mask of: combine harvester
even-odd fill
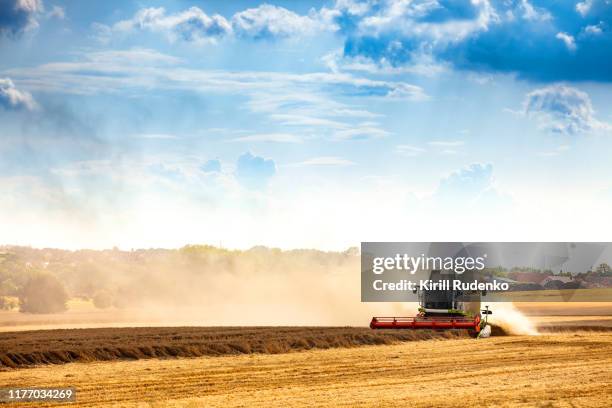
[[[486,292],[468,291],[450,290],[417,290],[419,301],[419,313],[414,317],[373,317],[370,324],[370,329],[419,329],[442,330],[467,330],[470,335],[475,338],[485,338],[491,336],[491,326],[487,324],[488,315],[492,314],[488,307],[481,311],[481,296],[486,296]],[[441,275],[439,271],[432,271],[430,280],[451,280],[450,277]]]

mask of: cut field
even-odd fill
[[[44,364],[60,364],[78,361],[82,362],[116,360],[133,360],[153,358],[191,357],[248,354],[254,353],[273,354],[296,351],[381,344],[393,344],[404,341],[459,338],[468,337],[466,331],[402,331],[384,330],[374,331],[367,328],[343,327],[155,327],[141,328],[117,328],[23,331],[0,333],[0,370]]]
[[[362,327],[139,327],[75,329],[65,330],[51,329],[57,322],[43,325],[51,330],[0,332],[0,387],[76,387],[78,406],[93,407],[176,407],[327,406],[496,407],[500,406],[545,407],[612,407],[612,303],[603,304],[523,303],[515,307],[531,315],[542,336],[499,336],[478,340],[468,339],[465,332],[399,331],[375,331]],[[28,405],[42,407],[45,402]],[[17,323],[12,329],[24,329]]]
[[[485,407],[521,406],[526,407],[612,407],[612,333],[575,332],[537,336],[512,336],[484,339],[431,340],[398,344],[308,351],[298,353],[246,355],[184,359],[148,360],[65,364],[0,372],[0,386],[76,386],[78,406],[173,407],[336,406]]]

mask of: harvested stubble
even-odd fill
[[[387,330],[373,331],[368,328],[344,327],[143,327],[139,328],[118,328],[47,330],[0,333],[0,369],[20,368],[42,364],[60,364],[78,361],[97,361],[230,355],[258,353],[273,354],[313,349],[325,349],[337,347],[352,347],[364,345],[378,345],[420,340],[462,338],[467,336],[466,331],[395,331]]]

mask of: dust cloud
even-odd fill
[[[534,323],[526,316],[522,313],[511,303],[503,303],[497,302],[495,303],[483,303],[483,306],[489,306],[489,309],[492,310],[493,314],[489,316],[489,322],[503,329],[507,334],[518,335],[539,335],[538,331]]]
[[[65,287],[71,298],[89,306],[85,313],[72,306],[61,316],[43,315],[22,317],[33,325],[48,321],[55,324],[82,323],[113,325],[135,324],[221,326],[251,326],[274,325],[301,326],[368,326],[372,316],[415,316],[417,304],[399,303],[362,303],[360,295],[360,256],[356,247],[342,252],[329,252],[314,250],[282,250],[264,247],[255,247],[248,250],[230,250],[209,246],[193,245],[174,250],[158,249],[123,251],[118,249],[98,251],[90,250],[69,251],[54,249],[37,249],[26,247],[3,247],[6,271],[0,270],[0,277],[11,283],[16,293],[27,281],[27,274],[53,274]],[[96,298],[106,305],[95,309]]]

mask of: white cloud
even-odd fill
[[[188,89],[192,91],[233,93],[272,94],[303,93],[307,90],[336,87],[338,92],[354,93],[391,98],[398,97],[416,101],[424,100],[428,97],[421,87],[400,81],[385,81],[366,78],[344,73],[311,72],[298,74],[281,72],[201,70],[178,67],[157,67],[159,61],[178,63],[176,58],[145,49],[133,49],[126,51],[107,51],[100,53],[86,53],[81,61],[50,63],[31,68],[14,68],[1,72],[19,79],[31,89],[82,94],[89,93],[93,94],[142,88],[153,89]],[[125,64],[129,58],[138,59],[139,64]],[[272,103],[283,103],[280,99]],[[92,71],[100,75],[91,75]]]
[[[554,85],[543,88],[537,89],[527,94],[524,103],[524,114],[536,117],[543,127],[554,132],[565,134],[576,134],[601,129],[610,129],[610,125],[596,120],[594,116],[595,112],[588,94],[577,89],[562,85]]]
[[[565,144],[564,145],[560,145],[551,150],[547,151],[541,152],[537,155],[544,157],[551,157],[558,156],[564,152],[568,151],[570,148],[570,146]]]
[[[528,0],[522,0],[518,8],[523,11],[523,18],[527,20],[547,21],[552,19],[552,15],[546,10],[541,8],[537,8],[532,5]]]
[[[46,17],[49,18],[55,18],[60,20],[64,20],[66,17],[65,9],[64,8],[60,6],[54,5],[49,12],[46,13]]]
[[[0,35],[18,36],[27,31],[38,28],[38,23],[37,18],[44,9],[43,4],[41,0],[3,0],[0,6]]]
[[[334,137],[341,140],[364,140],[377,138],[381,138],[389,135],[390,133],[385,130],[371,125],[361,126],[358,125],[356,126],[341,130],[334,131]]]
[[[602,34],[602,23],[600,23],[596,25],[587,25],[584,29],[584,33],[590,35],[598,35]]]
[[[140,134],[136,134],[131,137],[133,137],[139,139],[143,139],[162,140],[175,140],[179,138],[175,135],[171,134],[159,133],[144,133]]]
[[[263,4],[255,8],[251,8],[234,14],[231,20],[233,28],[237,34],[245,37],[257,39],[287,37],[305,34],[311,34],[319,31],[334,28],[321,19],[317,13],[312,11],[310,15],[305,16],[299,15],[282,7],[267,4]]]
[[[37,67],[9,69],[1,73],[14,77],[29,90],[86,95],[119,92],[126,95],[163,90],[183,90],[210,95],[214,93],[247,96],[247,106],[251,111],[265,115],[280,126],[308,129],[311,133],[315,127],[318,135],[339,139],[366,139],[386,136],[390,133],[378,123],[370,120],[382,116],[360,106],[347,103],[348,97],[342,102],[333,99],[335,95],[346,96],[361,103],[364,95],[373,98],[401,98],[417,101],[427,98],[422,88],[401,81],[377,80],[346,73],[313,72],[300,74],[276,72],[201,70],[182,67],[180,59],[145,48],[134,48],[126,50],[110,50],[86,53],[77,61],[49,63]],[[293,134],[295,129],[288,129],[271,132]],[[364,120],[355,127],[353,118]],[[283,141],[290,141],[285,135]]]
[[[159,8],[145,8],[140,10],[130,19],[117,22],[112,27],[112,31],[117,32],[148,31],[166,34],[170,40],[174,41],[178,39],[190,42],[213,42],[217,39],[232,33],[232,27],[225,17],[217,14],[210,16],[201,9],[197,7],[192,7],[188,9],[177,13],[167,14],[165,8],[161,7]]]
[[[465,142],[460,140],[456,140],[454,141],[431,141],[427,143],[431,146],[442,147],[457,147],[462,146],[466,143]]]
[[[458,42],[476,32],[487,30],[491,23],[500,20],[489,1],[475,0],[470,5],[474,10],[475,14],[472,18],[450,20],[439,22],[428,21],[425,17],[434,10],[441,7],[436,1],[418,2],[403,1],[399,2],[385,2],[375,9],[376,11],[360,20],[357,29],[363,35],[382,36],[391,32],[404,34],[412,38],[418,38],[431,45]]]
[[[6,109],[11,110],[19,110],[23,109],[28,110],[34,110],[37,106],[31,94],[25,91],[22,91],[16,88],[12,80],[8,78],[0,78],[0,105]]]
[[[268,133],[266,134],[257,134],[240,137],[232,139],[231,141],[238,142],[264,142],[287,143],[301,143],[303,140],[299,137],[293,134],[285,133]]]
[[[180,59],[170,55],[164,54],[152,49],[142,48],[132,48],[125,50],[108,50],[92,52],[85,55],[86,59],[94,63],[123,65],[126,64],[131,65],[140,64],[149,65],[168,64],[172,65],[180,63]]]
[[[577,49],[574,37],[568,34],[563,32],[560,32],[556,34],[555,38],[559,39],[560,40],[566,45],[567,49],[571,51],[575,51]]]
[[[338,121],[325,118],[311,116],[299,114],[271,114],[269,118],[273,119],[283,125],[290,126],[323,126],[331,128],[344,128],[347,126],[343,123]]]
[[[300,15],[282,7],[266,4],[251,8],[235,13],[229,20],[219,14],[209,15],[200,8],[194,6],[179,12],[168,14],[164,8],[144,8],[137,11],[132,18],[120,21],[110,26],[96,23],[94,29],[98,32],[97,37],[105,42],[114,33],[126,33],[140,31],[147,31],[165,34],[171,41],[182,40],[195,43],[214,42],[221,38],[234,35],[253,39],[280,38],[286,38],[308,34],[313,34],[323,31],[334,31],[338,29],[332,20],[338,14],[337,10],[322,8],[318,11],[313,9],[308,15]]]
[[[582,2],[578,2],[576,5],[576,10],[581,16],[585,17],[590,11],[594,4],[594,0],[586,0]]]
[[[508,205],[511,201],[509,196],[500,192],[496,185],[493,173],[493,165],[489,163],[473,163],[460,169],[454,171],[441,179],[438,187],[432,197],[436,205],[456,207],[457,208],[475,205],[495,207]]]
[[[396,147],[396,152],[404,156],[410,157],[417,156],[421,154],[426,151],[425,149],[418,147],[407,145],[399,145],[397,146]]]
[[[362,72],[370,74],[389,75],[416,74],[431,77],[440,74],[449,70],[447,64],[436,61],[430,56],[424,54],[413,57],[411,64],[398,66],[392,65],[388,60],[383,57],[375,61],[362,55],[352,56],[342,56],[342,50],[330,53],[322,57],[323,63],[333,72],[339,72],[343,71],[354,72]]]
[[[319,157],[315,157],[301,162],[295,163],[289,166],[301,167],[318,166],[324,166],[337,167],[350,166],[355,164],[354,162],[340,157],[334,156],[323,156]]]
[[[378,123],[371,121],[360,122],[356,128],[352,121],[346,121],[353,118],[372,119],[381,116],[358,107],[332,100],[329,96],[314,90],[303,90],[299,92],[289,92],[285,91],[281,93],[277,92],[269,93],[256,92],[248,104],[249,108],[254,112],[267,114],[269,119],[282,126],[297,128],[301,131],[307,130],[320,136],[330,136],[338,138],[352,138],[357,137],[356,133],[360,132],[362,138],[368,138],[386,135],[386,131],[380,128]]]

